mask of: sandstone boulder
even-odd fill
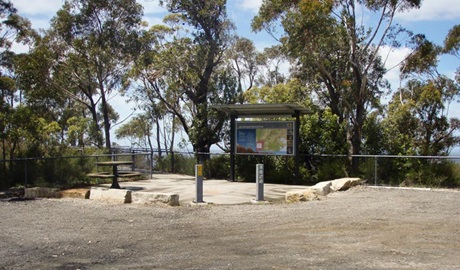
[[[343,191],[348,189],[354,186],[358,185],[363,181],[359,178],[342,178],[331,181],[332,184],[331,189],[331,190],[335,192],[336,191]]]
[[[324,196],[328,195],[331,191],[331,187],[332,185],[331,181],[327,181],[323,182],[320,182],[315,185],[316,186],[311,187],[311,189],[315,190],[318,195]]]
[[[317,194],[316,190],[312,189],[308,189],[302,190],[290,191],[285,194],[285,198],[286,202],[290,202],[290,203],[294,202],[309,201],[320,200],[320,196]]]
[[[59,189],[55,188],[37,187],[33,187],[35,188],[25,188],[24,193],[24,197],[27,198],[59,198],[61,197]]]
[[[109,203],[120,204],[127,203],[131,203],[131,195],[132,191],[124,189],[112,189],[96,187],[92,187],[90,193],[89,199],[94,200],[101,201]]]
[[[137,204],[164,204],[172,206],[179,206],[179,195],[177,194],[155,193],[149,192],[133,192],[131,195],[131,202]]]

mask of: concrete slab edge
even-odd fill
[[[203,202],[205,201],[201,202],[197,202],[193,201],[189,204],[192,206],[204,206],[213,205],[213,203],[211,202]]]
[[[270,204],[271,202],[266,200],[260,201],[262,200],[251,199],[250,203],[251,202],[253,204]]]
[[[400,187],[382,186],[366,186],[370,188],[383,189],[392,189],[409,190],[426,191],[431,191],[434,189],[430,188],[426,188],[408,187]]]

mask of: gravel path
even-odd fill
[[[210,206],[200,207],[171,207],[127,205],[110,205],[84,199],[45,199],[26,201],[0,200],[0,269],[460,269],[460,191],[431,191],[388,189],[377,189],[358,187],[345,192],[334,193],[320,201],[291,204]]]

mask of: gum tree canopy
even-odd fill
[[[153,98],[158,99],[166,106],[167,110],[176,116],[183,129],[188,136],[196,153],[205,153],[202,157],[207,158],[211,145],[218,143],[221,139],[225,116],[209,109],[211,104],[233,103],[237,91],[236,78],[228,72],[225,57],[225,53],[231,44],[233,25],[227,18],[225,0],[211,1],[170,0],[161,2],[172,14],[168,15],[164,20],[167,25],[160,25],[154,26],[150,29],[151,49],[145,53],[136,70],[144,84],[143,92],[147,93],[151,92]]]
[[[303,80],[305,84],[316,92],[319,103],[331,109],[332,113],[339,117],[340,122],[344,122],[347,128],[347,137],[350,147],[349,154],[360,154],[362,143],[362,130],[366,118],[371,109],[378,107],[382,89],[387,88],[388,84],[383,78],[385,71],[379,52],[384,45],[398,46],[397,35],[405,31],[400,27],[394,24],[393,20],[396,13],[419,7],[421,0],[265,0],[252,23],[253,29],[257,31],[265,29],[272,33],[280,21],[285,33],[281,40],[288,54],[296,62],[295,75]],[[373,24],[365,25],[361,16],[372,14]],[[354,169],[357,165],[356,159],[352,163]]]

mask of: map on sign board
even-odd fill
[[[290,121],[283,122],[279,121],[273,121],[269,122],[236,122],[236,154],[254,154],[277,155],[293,155],[294,143],[294,122]]]

